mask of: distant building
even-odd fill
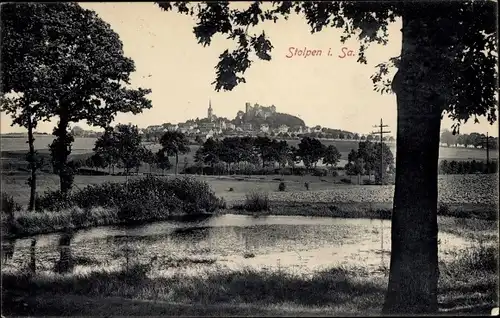
[[[200,128],[205,129],[212,129],[216,128],[216,123],[212,122],[208,122],[210,123],[202,123],[200,124]]]
[[[260,127],[260,131],[266,133],[269,131],[269,125],[267,124],[261,124]]]
[[[289,129],[290,128],[286,125],[280,125],[278,128],[278,133],[287,133]]]
[[[225,130],[227,126],[225,121],[221,119],[219,122],[218,127],[219,128],[222,130]]]
[[[252,124],[250,123],[245,123],[242,125],[242,129],[245,131],[251,131],[252,129]]]
[[[213,121],[214,118],[213,109],[211,105],[211,100],[209,100],[209,105],[207,113],[207,119],[210,119],[208,120]]]
[[[256,117],[260,117],[265,119],[275,114],[276,112],[276,106],[272,105],[268,107],[259,105],[259,104],[255,103],[253,107],[248,101],[245,106],[245,111],[246,119],[250,119]]]
[[[293,132],[294,133],[299,134],[303,133],[303,127],[300,125],[296,125],[298,126],[294,126],[294,127],[289,129],[289,132]]]
[[[176,131],[178,129],[178,125],[174,124],[169,124],[168,126],[167,124],[165,128],[169,131]]]

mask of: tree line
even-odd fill
[[[232,174],[245,174],[246,170],[254,174],[263,174],[255,169],[249,170],[248,166],[258,167],[263,171],[268,168],[267,173],[281,173],[273,168],[281,168],[290,167],[294,175],[294,168],[298,174],[313,172],[319,162],[322,162],[333,175],[341,158],[341,154],[335,145],[324,145],[319,139],[308,137],[303,137],[296,147],[291,145],[285,140],[280,140],[259,136],[255,137],[246,136],[244,137],[227,137],[222,139],[210,138],[203,142],[194,155],[194,166],[189,167],[186,161],[184,165],[184,173]],[[90,168],[98,168],[109,169],[109,173],[114,173],[114,168],[121,168],[127,176],[135,169],[136,173],[143,163],[149,164],[151,173],[151,167],[155,166],[163,171],[175,167],[175,173],[178,174],[179,155],[190,153],[189,140],[185,134],[177,131],[167,131],[160,138],[161,147],[156,153],[149,149],[142,143],[142,137],[139,133],[137,127],[132,125],[118,125],[114,128],[108,128],[102,136],[97,139],[93,150],[94,154],[84,161],[78,163],[78,167],[85,165]],[[383,167],[380,161],[380,143],[373,143],[369,141],[361,141],[357,150],[351,150],[348,157],[348,163],[344,166],[348,175],[375,175],[375,180],[380,181],[381,169],[392,171],[394,167],[394,157],[389,147],[383,143]],[[301,161],[304,167],[296,167]],[[175,160],[173,165],[170,161],[171,157]]]
[[[337,148],[333,145],[326,146],[317,139],[309,137],[303,137],[297,146],[290,146],[286,140],[278,140],[267,137],[259,136],[255,137],[249,136],[243,137],[227,137],[223,139],[208,138],[195,153],[194,158],[195,164],[199,167],[205,165],[215,168],[215,165],[224,164],[226,173],[241,171],[241,164],[247,163],[262,167],[262,168],[278,166],[282,168],[288,166],[295,168],[297,163],[302,162],[308,171],[316,167],[320,160],[327,166],[332,168],[336,166],[340,159],[341,155]]]
[[[486,135],[475,132],[468,134],[453,134],[453,132],[449,130],[444,130],[441,135],[440,139],[442,143],[445,143],[448,147],[452,145],[456,146],[461,145],[466,146],[464,147],[473,146],[476,148],[486,148]],[[488,143],[489,149],[498,149],[498,137],[488,136]]]
[[[155,152],[145,147],[137,126],[120,124],[113,128],[108,128],[103,135],[96,140],[93,150],[94,154],[85,160],[81,165],[85,165],[91,168],[108,168],[111,173],[116,168],[120,168],[124,169],[124,174],[128,176],[133,169],[137,172],[143,163],[149,164],[150,169],[155,166],[163,171],[171,168],[172,164],[169,157],[175,157],[175,173],[177,174],[179,159],[179,154],[184,154],[189,152],[189,140],[184,134],[174,131],[165,132],[160,139],[160,149]]]

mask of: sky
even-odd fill
[[[356,63],[358,44],[354,38],[344,44],[340,43],[341,30],[329,28],[313,35],[304,18],[294,15],[287,21],[271,22],[249,32],[261,33],[262,27],[274,46],[271,61],[263,61],[255,58],[253,64],[245,74],[246,82],[227,92],[216,92],[212,83],[215,79],[215,67],[218,62],[218,57],[224,50],[233,46],[233,42],[220,35],[214,37],[210,46],[204,47],[198,43],[193,33],[194,18],[172,12],[165,12],[152,3],[90,3],[79,4],[85,8],[93,10],[118,33],[123,43],[125,55],[135,60],[136,72],[131,75],[131,84],[136,87],[150,88],[152,92],[149,96],[154,107],[138,115],[118,114],[114,123],[130,123],[143,127],[169,122],[176,123],[190,119],[206,117],[209,99],[216,116],[234,119],[238,110],[244,110],[246,102],[276,106],[278,112],[288,113],[300,117],[309,126],[318,125],[366,134],[372,132],[382,119],[394,137],[396,130],[396,99],[394,94],[382,95],[374,91],[370,76],[376,72],[375,66],[399,54],[401,47],[400,20],[389,26],[389,41],[387,46],[372,44],[366,53],[368,65]],[[498,136],[498,124],[489,125],[485,118],[480,118],[480,124],[467,123],[460,128],[462,133],[478,132]],[[20,127],[10,127],[11,119],[2,112],[1,121],[1,133],[25,131]],[[290,57],[291,48],[306,50],[323,50],[321,55],[304,57],[295,55]],[[50,133],[57,120],[39,124],[37,131]],[[442,129],[451,128],[452,121],[445,117],[442,123]],[[338,57],[351,50],[355,56]],[[78,125],[85,129],[91,128],[81,121]],[[239,6],[249,5],[240,2]]]

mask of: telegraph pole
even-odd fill
[[[383,157],[383,135],[391,132],[389,131],[384,131],[383,129],[390,126],[386,125],[384,125],[382,119],[380,119],[380,125],[376,125],[372,127],[377,128],[381,129],[380,130],[375,132],[370,133],[373,135],[379,134],[380,136],[380,142],[381,152],[380,156],[381,156],[380,160],[381,176],[380,174],[381,181],[381,185],[383,185],[384,170]]]
[[[486,145],[486,156],[487,154],[486,165],[487,173],[489,173],[489,134],[487,131],[486,135],[485,140],[483,138],[482,142],[482,146]]]
[[[380,155],[380,169],[381,167],[380,177],[381,185],[383,185],[384,175],[384,171],[383,150],[383,135],[386,134],[390,133],[390,131],[384,131],[384,128],[389,127],[388,125],[384,125],[383,122],[382,117],[380,120],[380,125],[376,125],[372,127],[377,128],[381,129],[380,130],[375,132],[370,133],[373,134],[379,134],[380,136],[380,146],[381,150]],[[382,270],[384,270],[384,237],[383,224],[384,220],[381,216],[381,260]]]

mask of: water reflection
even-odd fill
[[[70,233],[54,234],[36,237],[37,263],[41,268],[54,270],[59,273],[73,272],[76,265],[80,271],[85,267],[97,267],[132,261],[147,262],[156,256],[161,257],[185,259],[200,257],[223,260],[236,256],[242,257],[246,254],[265,255],[287,252],[298,252],[344,244],[354,244],[368,236],[376,236],[370,232],[373,227],[370,220],[293,217],[276,217],[254,218],[250,216],[222,215],[213,218],[189,222],[161,222],[133,227],[104,227]],[[29,253],[24,252],[31,247],[31,239],[20,239],[11,243],[20,251],[5,253],[4,260],[8,256],[12,258],[12,263],[21,264],[26,263]],[[381,235],[376,235],[377,240]]]
[[[36,246],[37,240],[34,238],[31,239],[30,251],[30,255],[29,270],[33,273],[35,273],[36,269]]]
[[[13,258],[15,249],[16,239],[14,238],[8,237],[10,238],[2,238],[2,264],[6,264],[7,262]]]
[[[54,271],[58,273],[68,273],[73,271],[74,267],[74,262],[72,257],[71,248],[71,241],[74,237],[74,233],[70,232],[66,232],[61,234],[58,245],[60,254],[60,258],[55,265]]]

